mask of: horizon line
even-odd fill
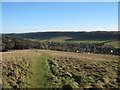
[[[106,31],[97,30],[93,31],[38,31],[33,32],[35,31],[25,32],[3,32],[1,33],[0,31],[0,34],[17,34],[30,33],[39,33],[40,32],[40,33],[44,32],[42,33],[47,32],[119,32],[119,30],[115,31],[116,30]]]

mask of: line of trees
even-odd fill
[[[28,39],[17,38],[15,37],[6,36],[2,36],[2,43],[1,48],[2,50],[0,51],[4,51],[18,49],[47,49],[51,50],[64,51],[83,53],[84,51],[84,53],[88,52],[93,53],[100,53],[111,54],[120,55],[120,50],[113,47],[101,47],[105,44],[103,43],[72,43],[64,42],[66,43],[52,42],[46,42],[32,41]]]

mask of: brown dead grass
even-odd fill
[[[39,55],[40,55],[40,54],[32,50],[15,50],[17,51],[3,52],[2,53],[2,79],[3,87],[6,88],[23,88],[27,87],[27,84],[25,80],[28,78],[29,73],[31,73],[30,68],[32,67],[31,64],[32,66],[32,61],[36,59],[35,58]]]
[[[2,78],[3,83],[3,87],[10,88],[20,88],[27,87],[25,81],[26,78],[28,78],[28,74],[30,73],[30,69],[33,61],[34,61],[36,57],[41,55],[42,53],[46,53],[52,56],[52,60],[54,63],[55,64],[51,65],[51,70],[54,71],[55,69],[55,75],[58,74],[57,78],[61,78],[65,76],[63,75],[66,73],[65,69],[69,73],[68,76],[70,75],[71,77],[71,70],[73,75],[72,79],[71,79],[68,77],[68,79],[73,80],[70,82],[72,83],[76,77],[79,77],[79,75],[87,75],[89,76],[84,76],[88,78],[90,75],[90,78],[98,77],[93,80],[94,84],[96,83],[95,79],[97,79],[97,81],[99,81],[98,79],[104,79],[104,83],[107,82],[107,77],[109,77],[108,79],[109,83],[105,84],[105,85],[109,84],[110,87],[110,80],[115,80],[116,80],[117,76],[118,63],[118,59],[120,56],[110,55],[101,54],[87,53],[80,53],[68,52],[49,50],[41,50],[35,49],[33,50],[18,50],[6,52],[0,52],[1,55],[2,53],[2,63],[3,67],[2,71],[3,79]],[[63,70],[60,72],[56,72],[56,66],[58,67],[58,71]],[[88,86],[86,81],[90,80],[88,79],[84,79],[86,83],[87,87]],[[63,76],[59,77],[58,77],[59,75],[60,74]],[[113,88],[117,81],[112,86]],[[76,73],[80,74],[76,76]],[[101,74],[104,76],[99,76]],[[93,81],[90,81],[90,85],[91,83]],[[66,82],[68,81],[66,78]],[[80,87],[79,85],[76,87]],[[77,82],[73,83],[76,84],[76,83]],[[104,86],[107,87],[109,86]],[[61,80],[63,79],[59,79]],[[85,85],[84,87],[86,87]],[[116,85],[115,87],[117,87]],[[52,67],[53,66],[55,67]],[[111,78],[112,76],[112,79]],[[101,81],[102,83],[102,80]],[[99,82],[98,83],[99,85]]]
[[[87,60],[92,61],[107,61],[118,60],[119,57],[120,59],[120,56],[111,55],[103,54],[87,53],[81,53],[67,52],[60,51],[48,50],[37,50],[38,52],[43,53],[47,53],[52,56],[65,57],[76,58],[81,60],[85,60],[89,61]]]

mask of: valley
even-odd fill
[[[1,51],[0,53],[2,57],[1,59],[2,75],[2,80],[1,85],[2,83],[3,88],[14,88],[12,89],[21,88],[68,88],[72,90],[73,89],[77,88],[81,89],[92,88],[110,88],[115,89],[120,88],[120,81],[119,75],[120,71],[119,68],[120,61],[119,63],[120,53],[119,42],[120,42],[118,38],[119,32],[37,32],[39,33],[35,33],[13,34],[4,34],[0,37],[2,38]]]

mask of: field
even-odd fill
[[[108,31],[110,32],[104,31],[97,31],[93,32],[35,32],[31,33],[33,32],[29,33],[18,33],[4,34],[2,35],[17,37],[27,39],[29,39],[33,41],[46,42],[56,42],[63,43],[67,42],[72,43],[70,42],[75,43],[104,43],[103,47],[106,46],[104,47],[109,47],[118,48],[116,49],[120,48],[119,45],[118,41],[119,42],[120,42],[118,38],[119,38],[118,35],[119,37],[120,33],[119,31]]]
[[[43,89],[45,88],[49,90],[59,90],[59,89],[63,90],[65,89],[72,90],[76,89],[81,90],[93,89],[97,90],[120,90],[120,60],[119,62],[120,54],[120,45],[119,47],[120,42],[119,35],[120,37],[120,32],[114,23],[117,18],[118,11],[116,11],[120,5],[120,3],[114,2],[109,3],[103,2],[100,3],[96,2],[91,2],[87,3],[83,2],[70,2],[67,0],[64,2],[58,1],[60,2],[28,2],[28,0],[24,2],[6,2],[3,0],[2,7],[2,17],[3,25],[4,30],[0,32],[0,89],[10,89],[14,90],[19,89]]]
[[[105,43],[104,47],[105,46],[107,46],[111,45],[116,48],[120,48],[120,41],[110,41],[112,42]]]
[[[34,52],[24,51],[10,51],[12,52],[7,52],[2,54],[2,61],[3,65],[2,63],[3,67],[2,72],[3,80],[2,78],[3,82],[3,87],[10,88],[14,88],[19,87],[17,88],[26,87],[25,78],[27,78],[30,72],[31,63],[33,59],[37,56],[38,56],[38,53]]]
[[[0,52],[2,53],[3,71],[2,69],[3,83],[3,88],[118,88],[120,78],[118,76],[119,69],[118,64],[119,64],[118,59],[120,56],[110,55],[101,54],[85,53],[81,53],[65,52],[59,51],[34,49],[32,50],[18,50],[6,52]]]
[[[66,37],[62,36],[64,37],[54,37],[46,39],[41,39],[43,40],[39,39],[29,39],[33,41],[47,42],[57,42],[62,43],[67,42],[71,43],[70,42],[74,43],[72,42],[79,43],[100,43],[105,42],[110,40],[72,40],[72,37]]]

